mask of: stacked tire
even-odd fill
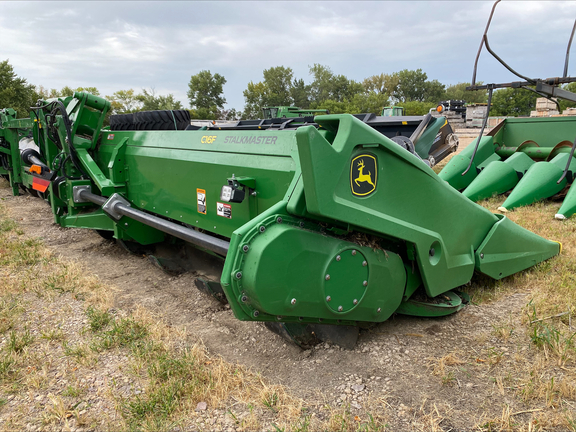
[[[128,130],[185,130],[190,124],[190,114],[188,110],[159,110],[155,111],[143,111],[130,114],[112,115],[110,118],[110,129],[115,131]]]

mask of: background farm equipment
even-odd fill
[[[576,119],[568,117],[562,118],[534,118],[506,119],[484,137],[483,133],[489,116],[493,90],[501,88],[520,88],[537,93],[549,100],[559,108],[559,104],[553,97],[566,99],[576,103],[576,94],[558,87],[562,84],[574,82],[576,78],[567,76],[570,46],[576,29],[575,21],[567,48],[563,76],[544,79],[532,79],[518,73],[503,61],[490,47],[487,34],[498,0],[494,3],[475,62],[472,83],[468,90],[488,90],[489,94],[486,112],[479,136],[471,146],[463,151],[446,165],[439,176],[474,201],[511,191],[499,210],[504,212],[554,196],[564,190],[573,182],[576,171],[576,161],[573,157],[576,146]],[[494,84],[476,85],[476,75],[478,60],[483,47],[507,69],[525,81]],[[556,215],[556,219],[565,219],[576,212],[576,191],[573,186],[568,192],[563,204]]]
[[[61,226],[94,229],[107,238],[113,237],[130,250],[147,253],[154,262],[168,271],[195,270],[199,276],[195,284],[221,301],[228,300],[237,319],[266,322],[269,327],[304,346],[319,338],[350,347],[356,342],[359,327],[382,322],[396,312],[424,316],[441,316],[460,310],[466,298],[454,290],[470,281],[476,271],[498,280],[558,254],[560,244],[542,238],[473,203],[439,178],[417,152],[421,142],[427,142],[429,153],[443,123],[440,118],[396,119],[391,123],[374,116],[327,115],[308,120],[280,119],[241,122],[229,127],[203,128],[199,130],[152,130],[153,122],[143,124],[138,130],[110,130],[101,128],[110,103],[94,95],[78,92],[69,98],[40,101],[27,119],[16,119],[12,110],[0,111],[0,154],[14,194],[23,188],[40,193],[50,203],[55,222]]]

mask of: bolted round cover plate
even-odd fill
[[[364,286],[364,281],[368,281],[368,273],[369,265],[363,265],[367,258],[357,249],[346,249],[333,256],[325,272],[331,277],[327,280],[323,277],[324,289],[324,298],[330,297],[330,302],[326,302],[327,307],[335,312],[346,313],[358,305],[353,304],[355,299],[360,303],[367,287]],[[340,260],[336,260],[339,255]]]

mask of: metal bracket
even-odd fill
[[[123,215],[119,213],[114,209],[117,204],[122,204],[128,207],[131,206],[130,202],[117,193],[115,193],[103,204],[102,208],[105,213],[112,218],[117,221],[121,219]]]
[[[81,185],[77,186],[73,186],[72,190],[73,192],[73,202],[76,203],[84,203],[91,202],[85,199],[84,199],[80,196],[80,192],[82,191],[86,191],[90,192],[91,190],[91,186],[89,185]]]

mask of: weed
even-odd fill
[[[62,391],[62,396],[76,398],[83,394],[85,390],[69,385]]]
[[[120,320],[112,320],[110,329],[104,331],[97,335],[97,339],[92,345],[92,349],[96,351],[103,351],[118,347],[123,347],[132,344],[145,338],[148,334],[147,327],[131,318],[124,318]]]
[[[65,340],[62,345],[64,353],[65,356],[69,356],[74,357],[79,360],[80,359],[87,357],[88,353],[88,350],[85,345],[79,344],[74,346],[70,346]]]
[[[20,337],[16,331],[11,331],[7,342],[6,347],[9,352],[20,353],[24,350],[24,348],[30,345],[34,342],[34,337],[30,333],[28,329],[25,329],[24,333]]]
[[[97,332],[105,328],[109,325],[112,320],[112,316],[107,311],[103,311],[93,307],[94,306],[89,306],[85,312],[88,318],[89,322],[90,330],[93,332]]]
[[[52,341],[61,341],[65,339],[65,336],[60,327],[56,328],[52,328],[46,331],[42,330],[40,338],[45,340]]]
[[[16,363],[14,358],[12,354],[8,354],[0,357],[0,381],[6,381],[15,375],[16,371],[15,369]]]

